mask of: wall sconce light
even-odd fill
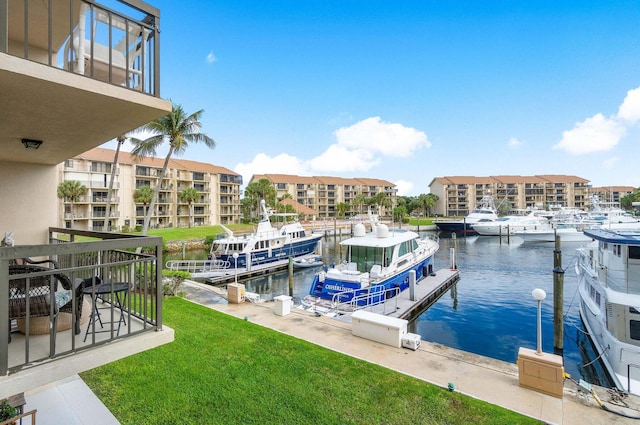
[[[22,139],[22,142],[26,149],[38,149],[43,142],[40,140],[26,139]]]

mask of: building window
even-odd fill
[[[74,161],[72,160],[65,160],[65,167],[68,168],[74,168]]]

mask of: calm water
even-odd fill
[[[511,245],[494,237],[458,237],[455,241],[441,234],[440,249],[436,257],[434,270],[449,267],[450,249],[455,242],[460,281],[418,318],[409,324],[409,331],[420,335],[424,340],[509,362],[516,362],[519,347],[536,348],[537,303],[530,294],[534,288],[543,288],[548,295],[542,304],[542,338],[544,351],[553,353],[553,244],[522,244],[520,239],[512,238]],[[589,366],[583,367],[596,357],[580,320],[578,308],[579,300],[575,270],[575,250],[580,244],[567,243],[562,246],[562,265],[564,270],[564,368],[574,378],[605,386],[611,385],[602,365],[596,362]],[[289,293],[289,280],[286,271],[270,275],[258,277],[244,282],[247,291],[261,293],[263,300]],[[295,271],[293,290],[294,302],[298,303],[307,294],[316,269]],[[334,237],[323,239],[323,257],[325,263],[336,262],[342,255]]]

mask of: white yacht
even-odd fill
[[[593,243],[578,249],[578,262],[575,269],[578,275],[580,301],[580,314],[596,351],[617,387],[622,390],[640,396],[640,230],[614,230],[602,228],[598,229],[584,230],[586,234],[594,239]]]
[[[525,216],[519,215],[510,215],[499,218],[494,221],[480,222],[471,225],[474,231],[482,236],[514,235],[513,234],[518,231],[522,231],[526,229],[534,229],[547,226],[549,222],[546,218],[537,216],[532,212]]]

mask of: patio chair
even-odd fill
[[[46,316],[51,318],[51,330],[54,343],[58,312],[73,313],[75,298],[75,322],[73,326],[75,335],[80,333],[80,322],[82,313],[83,293],[82,287],[84,279],[77,279],[72,283],[68,276],[63,273],[54,273],[28,278],[9,278],[9,319],[25,319],[28,314],[29,318]],[[50,260],[36,261],[25,259],[26,264],[15,264],[9,265],[9,273],[10,277],[21,274],[37,273],[58,268],[57,262]],[[39,264],[50,263],[53,267],[46,267]],[[27,297],[27,279],[29,290]],[[51,293],[52,289],[54,293],[52,297]]]
[[[68,49],[72,47],[74,59],[72,63],[67,64],[68,68],[80,74],[88,75],[92,72],[94,78],[135,89],[140,90],[142,82],[142,63],[145,45],[150,31],[131,21],[126,21],[120,16],[111,13],[83,2],[81,6],[78,24],[74,30],[72,38],[66,47],[65,58],[71,57]],[[119,41],[111,40],[116,37]],[[111,31],[111,37],[107,36]]]

